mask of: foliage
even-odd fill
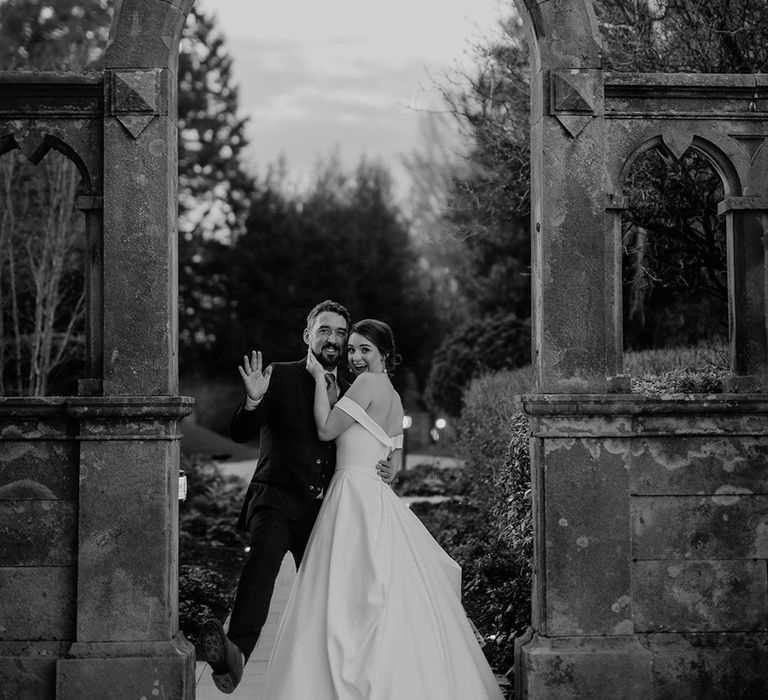
[[[512,654],[511,640],[524,631],[530,621],[530,598],[532,545],[531,482],[529,455],[529,431],[527,417],[520,412],[519,393],[521,388],[526,391],[529,371],[493,373],[474,380],[467,390],[458,429],[458,441],[465,458],[467,478],[472,485],[472,492],[477,502],[482,504],[483,518],[490,527],[489,540],[498,539],[506,552],[509,580],[504,592],[504,615],[500,617],[496,634],[498,643],[506,646],[506,652]]]
[[[476,623],[485,630],[490,623],[494,631],[498,657],[511,659],[513,638],[523,632],[530,623],[533,535],[531,500],[530,434],[527,416],[519,412],[519,393],[527,390],[530,367],[514,372],[499,372],[473,380],[466,392],[458,429],[458,439],[465,457],[465,476],[457,482],[464,485],[460,507],[451,501],[434,507],[419,506],[419,514],[447,551],[465,567],[465,592],[469,612],[475,604],[488,606],[484,613],[478,609]],[[725,371],[723,346],[700,347],[627,353],[627,367],[641,375],[632,382],[635,391],[657,396],[676,396],[694,393],[716,393]],[[503,568],[503,583],[485,570],[486,557],[493,555]],[[482,581],[487,588],[485,595],[473,600],[472,584],[466,581]],[[480,534],[480,522],[487,528]]]
[[[472,318],[461,325],[448,335],[434,353],[432,367],[427,384],[426,395],[427,402],[435,409],[441,408],[456,417],[461,411],[463,390],[473,378],[492,371],[519,367],[530,363],[530,324],[528,320],[521,321],[513,314],[499,314],[495,316]]]
[[[75,196],[80,193],[80,178],[73,163],[60,154],[50,150],[38,166],[33,166],[17,151],[11,151],[0,161],[0,394],[41,396],[53,393],[75,393],[75,378],[81,376],[84,359],[84,277],[85,241],[83,216],[75,209]],[[6,0],[0,7],[0,67],[4,70],[92,70],[101,66],[112,4],[103,0]]]
[[[630,0],[599,0],[595,4],[604,43],[604,61],[609,69],[650,72],[759,73],[768,70],[768,48],[763,40],[768,27],[768,6],[761,0],[661,0],[657,2],[634,2]]]
[[[457,432],[457,440],[465,460],[465,467],[457,469],[452,481],[461,496],[436,505],[414,503],[412,507],[441,545],[463,568],[463,601],[468,614],[488,640],[484,652],[495,670],[507,673],[513,662],[513,639],[524,631],[530,622],[530,601],[532,542],[531,497],[527,418],[519,413],[519,393],[527,391],[530,380],[530,367],[515,371],[502,371],[473,379],[466,391]]]
[[[205,656],[200,643],[200,635],[204,622],[210,618],[225,619],[233,605],[232,581],[225,578],[220,572],[202,565],[182,564],[180,568],[179,581],[179,628],[195,647],[198,660],[204,660]]]
[[[394,489],[398,496],[420,496],[424,497],[439,496],[445,497],[460,496],[465,488],[464,473],[462,469],[454,467],[439,467],[429,463],[425,463],[398,473]]]
[[[222,315],[226,313],[226,291],[227,269],[220,253],[223,245],[232,244],[242,233],[254,186],[253,178],[244,169],[243,156],[248,142],[245,128],[247,120],[239,115],[238,89],[232,82],[232,60],[213,16],[193,7],[187,17],[180,44],[179,67],[178,142],[179,164],[179,244],[180,360],[185,373],[199,369],[206,350],[215,344]]]
[[[49,70],[70,71],[91,70],[101,67],[114,0],[5,0],[0,6],[0,69],[5,70]]]
[[[193,8],[188,15],[180,44],[179,67],[179,227],[180,357],[185,372],[200,368],[201,352],[212,345],[222,314],[227,269],[220,254],[221,242],[230,242],[241,232],[253,185],[242,164],[242,152],[246,145],[245,120],[238,115],[238,94],[231,77],[232,61],[213,17]],[[83,282],[82,242],[68,243],[66,250],[59,244],[83,228],[82,216],[77,212],[69,222],[59,212],[73,210],[75,188],[67,186],[67,201],[53,200],[48,183],[55,155],[49,154],[21,185],[13,154],[3,158],[3,172],[14,175],[12,198],[17,204],[32,201],[25,214],[29,228],[40,234],[32,244],[43,252],[36,254],[35,264],[47,281],[44,291],[26,292],[27,283],[16,247],[0,258],[5,326],[3,330],[3,372],[13,363],[15,393],[49,393],[50,374],[60,365],[59,376],[73,378],[82,372],[66,358],[83,358],[82,298],[69,287]],[[100,70],[114,4],[111,0],[8,0],[0,5],[0,59],[3,69],[48,70]],[[34,337],[24,327],[35,303],[52,330],[36,329]],[[29,362],[38,376],[20,383],[19,372],[26,374],[26,360],[17,359],[24,353],[33,357]],[[20,295],[17,307],[24,316],[13,328],[13,294]],[[48,274],[44,256],[50,253],[61,269]],[[4,230],[11,214],[20,222],[20,215],[4,205]],[[74,393],[71,385],[58,383],[55,388],[66,393]],[[54,226],[40,225],[46,210]],[[35,344],[52,346],[36,351]],[[13,293],[6,287],[13,284],[17,287]]]
[[[521,24],[513,18],[502,22],[503,41],[476,46],[476,75],[463,77],[467,87],[442,89],[449,110],[456,120],[467,144],[466,160],[455,170],[449,187],[444,222],[448,237],[459,243],[450,262],[458,284],[468,302],[470,312],[483,315],[511,312],[522,318],[530,316],[530,242],[529,219],[530,197],[529,118],[529,66],[527,45]]]
[[[205,619],[213,615],[223,622],[233,603],[235,588],[245,557],[246,536],[234,528],[242,502],[246,484],[237,477],[224,477],[215,463],[202,456],[183,458],[181,466],[187,477],[188,498],[180,505],[180,554],[179,603],[180,629],[194,644],[198,641],[200,628]],[[202,650],[197,648],[198,658],[204,658]]]
[[[0,223],[0,395],[44,396],[51,392],[75,393],[75,385],[71,378],[80,375],[84,356],[84,309],[85,297],[83,271],[85,248],[84,221],[73,205],[80,178],[74,164],[58,153],[50,153],[36,168],[13,151],[0,161],[0,201],[2,205]]]
[[[631,351],[624,354],[624,363],[625,371],[633,376],[652,375],[659,375],[669,371],[685,369],[691,369],[696,370],[710,368],[727,369],[729,361],[727,344],[719,343],[708,343],[685,347],[679,347],[653,350]]]
[[[622,220],[624,255],[623,259],[625,338],[625,346],[630,348],[659,347],[672,338],[678,343],[686,343],[727,333],[727,298],[725,234],[724,221],[717,213],[717,205],[724,195],[719,176],[704,158],[691,150],[679,160],[659,149],[646,154],[636,162],[626,184],[629,206]]]
[[[381,165],[362,160],[352,174],[343,171],[337,159],[324,163],[309,191],[300,196],[287,195],[276,172],[256,187],[244,234],[229,251],[223,252],[228,278],[227,296],[230,301],[228,316],[222,319],[222,343],[217,349],[217,357],[229,359],[231,368],[248,348],[261,348],[267,361],[297,359],[307,351],[301,337],[308,311],[320,300],[331,297],[345,304],[354,318],[377,317],[390,323],[407,371],[397,372],[395,381],[401,391],[407,391],[411,383],[426,376],[429,359],[437,339],[435,318],[428,289],[424,287],[409,231],[392,196],[389,172]]]
[[[484,375],[472,380],[464,394],[463,407],[457,429],[457,439],[462,457],[474,474],[480,475],[483,482],[493,482],[500,470],[510,438],[510,431],[516,417],[521,410],[520,395],[530,391],[531,373],[530,366],[516,370],[496,372]]]
[[[494,476],[492,483],[492,499],[490,510],[492,519],[498,529],[501,539],[510,550],[510,558],[515,567],[507,601],[504,632],[507,643],[523,632],[530,623],[533,543],[532,499],[531,476],[529,451],[530,432],[527,416],[518,412],[512,418],[510,427],[511,438],[505,451],[502,467]]]
[[[501,38],[477,47],[474,72],[443,86],[448,108],[465,137],[466,161],[442,167],[453,174],[441,221],[431,222],[429,231],[442,231],[444,248],[449,251],[453,277],[466,301],[468,313],[489,313],[502,309],[527,317],[529,251],[527,224],[529,213],[528,56],[521,23],[514,13],[501,24]],[[704,158],[690,151],[678,162],[664,149],[641,156],[626,187],[631,204],[624,217],[625,340],[633,348],[693,342],[723,332],[726,321],[724,298],[724,232],[715,207],[723,192],[718,175]],[[670,1],[596,0],[595,5],[603,40],[605,68],[624,71],[758,73],[768,65],[768,51],[762,38],[768,31],[768,6],[761,0]],[[412,158],[423,174],[435,171],[423,158]],[[436,269],[446,267],[440,252],[430,259]]]
[[[515,583],[513,578],[517,569],[508,549],[476,503],[456,499],[440,503],[415,502],[410,506],[442,548],[462,567],[462,602],[468,616],[477,627],[486,641],[483,651],[492,667],[499,673],[504,674],[511,668],[513,661],[512,650],[506,631],[509,619],[508,603]]]

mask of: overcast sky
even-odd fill
[[[382,160],[392,168],[402,188],[405,178],[398,156],[418,147],[420,111],[441,106],[434,82],[462,65],[469,67],[472,45],[496,32],[498,19],[509,11],[512,0],[278,0],[269,4],[254,0],[198,0],[200,8],[214,11],[234,61],[234,78],[239,87],[242,112],[250,116],[251,162],[259,171],[283,153],[287,159],[289,173],[295,181],[305,184],[317,159],[337,148],[344,164],[352,167],[362,154]]]

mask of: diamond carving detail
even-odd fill
[[[115,114],[136,113],[150,114],[155,115],[159,113],[159,106],[160,70],[113,71],[112,106]]]

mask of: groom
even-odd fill
[[[231,421],[231,435],[236,442],[246,442],[259,435],[259,458],[238,522],[238,528],[250,532],[250,553],[242,571],[227,634],[217,619],[206,620],[202,630],[201,645],[213,672],[213,680],[220,691],[231,694],[241,679],[244,665],[255,647],[268,614],[275,581],[285,554],[290,551],[298,568],[335,466],[335,444],[318,440],[313,412],[314,380],[306,369],[306,357],[296,362],[274,363],[262,371],[261,352],[253,352],[239,368],[246,392]],[[338,364],[345,352],[350,316],[345,306],[326,299],[309,312],[303,338],[309,349],[327,371],[326,384],[332,404],[350,384],[339,370]],[[386,482],[393,476],[388,465],[380,463],[380,474]]]

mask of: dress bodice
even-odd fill
[[[376,465],[379,460],[385,458],[395,449],[402,448],[403,442],[402,434],[392,437],[387,434],[384,429],[369,416],[361,406],[348,397],[343,397],[334,405],[355,419],[355,423],[336,438],[336,470],[353,468],[369,470],[372,475],[378,477],[376,471]]]

